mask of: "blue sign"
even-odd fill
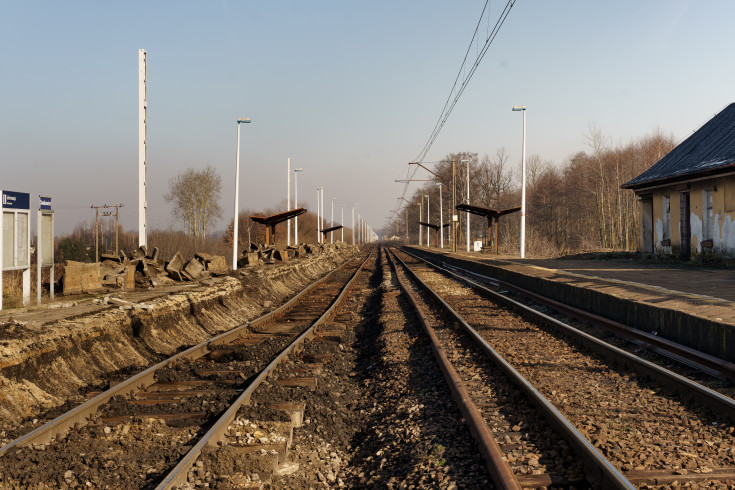
[[[51,197],[49,197],[39,196],[40,208],[40,210],[51,210]]]
[[[25,193],[2,190],[2,209],[13,209],[30,210],[30,193]]]

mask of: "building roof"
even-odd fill
[[[623,188],[635,189],[654,184],[661,184],[687,180],[693,177],[712,175],[729,170],[735,170],[735,103],[732,103],[716,115],[670,152],[647,170],[632,180],[622,185]]]

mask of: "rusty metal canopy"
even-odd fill
[[[308,211],[304,208],[299,208],[292,210],[274,215],[265,217],[266,216],[250,216],[251,220],[255,222],[270,226],[275,226],[275,225],[288,220],[295,217],[303,214]]]
[[[498,218],[501,216],[512,213],[517,212],[521,210],[520,206],[498,211],[497,210],[464,204],[460,204],[456,205],[456,210],[464,211],[469,213],[486,217],[489,219],[492,218]]]
[[[324,229],[323,228],[322,233],[326,235],[327,233],[331,232],[336,231],[343,228],[343,226],[342,225],[338,225],[330,228]]]
[[[441,226],[437,224],[426,223],[426,222],[419,221],[419,224],[426,227],[430,228],[434,230],[438,230]],[[450,226],[450,223],[445,223],[442,228],[446,228]]]

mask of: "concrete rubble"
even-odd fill
[[[145,247],[141,247],[129,255],[122,251],[118,254],[101,254],[99,263],[85,263],[66,260],[61,280],[61,290],[64,295],[101,292],[106,289],[132,290],[136,287],[157,287],[170,285],[184,281],[194,281],[214,275],[226,275],[229,271],[225,257],[200,252],[188,261],[177,251],[171,261],[166,262],[162,259],[158,248],[154,247],[150,254]]]
[[[99,263],[87,263],[67,261],[61,279],[61,290],[64,295],[90,293],[97,293],[107,289],[132,290],[136,287],[155,287],[168,286],[181,282],[195,281],[212,276],[227,275],[230,270],[225,257],[201,252],[195,253],[194,257],[187,260],[178,250],[168,263],[162,259],[158,248],[154,247],[151,254],[142,246],[131,254],[120,251],[119,254],[101,254]],[[301,244],[288,247],[250,244],[238,261],[238,268],[285,262],[299,258],[333,252],[346,247],[343,242],[319,244]]]
[[[301,244],[293,246],[282,247],[260,244],[258,245],[251,243],[248,249],[244,250],[241,257],[238,261],[238,268],[253,266],[264,264],[272,264],[278,262],[285,262],[297,258],[301,258],[311,255],[316,255],[338,250],[347,246],[345,243],[337,242],[338,243],[312,244]]]

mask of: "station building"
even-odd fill
[[[641,250],[648,253],[671,254],[688,261],[693,255],[714,254],[735,258],[735,102],[717,114],[689,137],[647,170],[621,187],[633,190],[642,206],[642,219]]]

